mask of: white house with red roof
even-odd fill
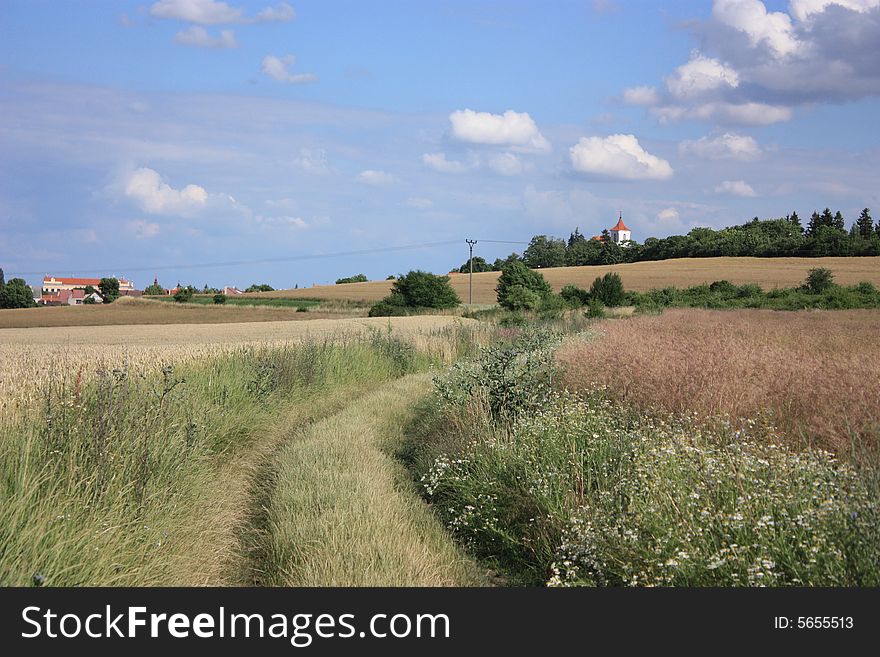
[[[42,287],[43,294],[55,294],[61,291],[69,291],[79,289],[85,289],[88,285],[97,289],[100,283],[100,278],[58,277],[45,275],[43,280]],[[119,279],[119,290],[121,295],[135,291],[134,284],[123,278]]]
[[[631,241],[631,230],[626,226],[622,220],[622,210],[619,215],[619,219],[616,225],[609,230],[612,242],[622,246],[626,245],[626,243]]]

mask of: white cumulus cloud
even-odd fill
[[[295,64],[296,60],[295,55],[288,55],[284,57],[279,57],[272,55],[267,55],[262,62],[261,69],[264,74],[279,82],[294,84],[299,84],[311,82],[317,79],[317,76],[311,73],[307,73],[295,74],[290,72],[290,68]]]
[[[583,137],[569,150],[573,169],[582,173],[596,174],[605,177],[629,180],[662,180],[670,178],[673,174],[673,170],[669,162],[651,154],[644,150],[635,136],[630,134],[615,134],[604,138],[598,137]]]
[[[736,71],[716,59],[706,57],[695,51],[687,63],[677,68],[673,75],[666,79],[667,88],[674,97],[680,99],[688,99],[726,88],[736,88],[739,84],[739,77]]]
[[[673,207],[669,207],[657,212],[656,219],[661,222],[678,222],[680,216],[679,211]]]
[[[801,46],[795,34],[790,16],[782,12],[768,12],[763,2],[756,0],[715,0],[712,12],[713,18],[720,23],[745,33],[749,37],[752,47],[765,42],[777,56],[786,56],[797,52]]]
[[[234,48],[238,46],[233,30],[221,30],[218,36],[213,36],[208,33],[206,29],[200,26],[194,25],[188,29],[177,33],[175,37],[176,42],[185,45],[207,48]]]
[[[731,181],[727,180],[722,182],[714,188],[714,192],[721,194],[728,194],[743,197],[753,197],[757,196],[756,192],[749,184],[742,180]]]
[[[703,158],[716,160],[729,159],[744,161],[752,161],[758,158],[762,153],[761,149],[755,139],[749,136],[745,136],[732,133],[726,133],[713,138],[707,136],[696,140],[685,140],[679,144],[679,153],[688,154]]]
[[[503,114],[494,114],[465,109],[452,112],[449,117],[452,127],[452,136],[459,141],[476,144],[495,145],[524,150],[539,151],[550,151],[550,144],[540,132],[535,122],[528,113],[519,113],[509,109]]]
[[[427,153],[422,155],[422,160],[425,165],[440,172],[447,173],[462,173],[468,169],[467,165],[457,160],[448,160],[443,152]]]
[[[137,202],[143,210],[151,214],[178,215],[187,216],[205,207],[208,200],[208,194],[204,188],[194,184],[190,184],[179,190],[172,187],[163,181],[159,173],[149,168],[139,168],[130,174],[127,178],[124,185],[124,195]]]
[[[365,184],[377,186],[388,185],[395,181],[395,177],[392,175],[386,172],[375,170],[365,170],[356,175],[356,181]]]
[[[637,86],[624,90],[623,95],[623,101],[630,105],[647,106],[652,106],[660,103],[660,97],[656,88],[652,86]]]
[[[791,0],[790,5],[791,14],[801,21],[807,21],[812,15],[821,13],[831,5],[836,5],[856,12],[863,13],[869,10],[880,6],[880,0]]]
[[[158,18],[172,19],[205,25],[244,23],[269,22],[286,22],[295,19],[295,12],[289,4],[283,2],[273,7],[267,7],[262,10],[253,18],[246,16],[243,8],[231,6],[225,2],[214,0],[159,0],[150,7],[150,14]]]
[[[502,153],[489,158],[488,163],[489,168],[499,174],[507,176],[519,175],[524,170],[524,166],[518,155],[511,153]]]

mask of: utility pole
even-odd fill
[[[477,245],[477,240],[465,239],[469,246],[469,289],[469,305],[472,304],[472,288],[473,266],[473,248],[476,243]]]

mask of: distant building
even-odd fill
[[[626,226],[622,220],[622,211],[621,211],[616,225],[608,230],[610,237],[610,241],[621,246],[629,246],[629,243],[632,241],[630,229]],[[590,239],[604,243],[606,238],[602,235],[596,235]]]
[[[234,286],[227,286],[223,288],[223,294],[227,296],[235,296],[241,295],[245,294]]]
[[[98,289],[101,278],[56,277],[46,275],[43,280],[42,289],[42,294],[54,294],[66,290],[85,289],[88,285]],[[133,283],[123,278],[119,279],[119,287],[120,295],[125,296],[136,296],[136,291]]]
[[[50,306],[73,305],[82,305],[86,297],[85,289],[80,288],[75,289],[61,289],[56,292],[47,294],[45,293],[42,294],[39,302],[42,305]]]

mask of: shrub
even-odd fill
[[[33,298],[33,292],[24,279],[18,278],[14,278],[0,287],[0,308],[24,308],[33,307],[36,305]]]
[[[185,287],[179,288],[177,292],[173,296],[175,302],[180,303],[186,303],[191,302],[193,298],[194,290],[191,285]]]
[[[542,299],[538,307],[540,317],[543,319],[557,319],[561,318],[568,305],[564,299],[559,295],[551,293]]]
[[[585,314],[587,318],[598,319],[606,317],[605,308],[599,300],[595,298],[591,298],[589,302],[587,310]]]
[[[828,268],[813,268],[808,271],[808,274],[803,286],[805,290],[813,294],[820,294],[827,291],[834,286],[833,273]]]
[[[370,308],[368,316],[371,317],[407,316],[409,312],[406,306],[395,302],[393,295],[390,295],[374,305]]]
[[[731,297],[736,296],[738,289],[736,285],[726,280],[720,280],[714,282],[709,285],[709,289],[712,293],[720,295],[724,297]]]
[[[218,293],[213,295],[213,303],[220,305],[225,304],[227,300],[227,296],[222,293]]]
[[[504,307],[510,310],[516,311],[521,310],[535,310],[541,305],[542,299],[540,295],[532,290],[520,285],[514,285],[509,288],[505,300]]]
[[[401,276],[394,282],[391,296],[397,295],[404,301],[402,305],[412,308],[453,308],[461,303],[458,296],[449,284],[449,276],[439,276],[419,270],[415,270]]]
[[[575,308],[580,307],[589,303],[590,297],[590,292],[572,284],[567,284],[561,290],[560,295],[566,302],[571,307]]]
[[[253,284],[248,287],[245,290],[246,293],[275,291],[273,287],[267,284]]]
[[[623,305],[624,297],[624,290],[622,280],[619,274],[615,272],[608,272],[602,277],[594,279],[590,292],[591,298],[595,298],[602,302],[605,306],[612,307]]]
[[[353,276],[337,279],[335,283],[338,284],[344,284],[360,282],[366,282],[369,280],[365,274],[358,274]]]
[[[541,273],[532,270],[517,259],[506,264],[498,280],[496,291],[499,304],[510,310],[517,309],[510,304],[509,296],[514,288],[521,287],[538,295],[539,299],[548,296],[553,290]],[[518,291],[513,293],[522,296]]]

